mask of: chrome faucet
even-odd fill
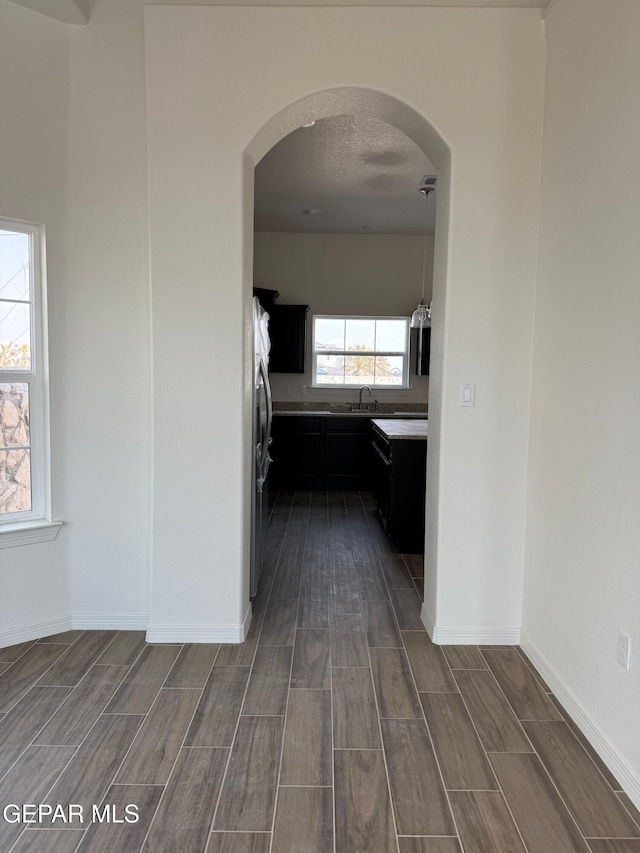
[[[360,388],[359,397],[359,404],[358,406],[359,410],[362,410],[362,397],[363,391],[367,390],[369,393],[370,400],[372,396],[371,388],[367,385],[365,385]]]

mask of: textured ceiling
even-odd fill
[[[257,166],[255,174],[255,228],[259,231],[322,233],[362,233],[419,234],[425,231],[425,199],[418,189],[422,176],[437,174],[435,168],[421,150],[402,132],[380,121],[350,116],[337,116],[317,121],[312,127],[297,129],[272,148]],[[431,195],[427,203],[428,229],[433,234],[435,222],[435,196]],[[302,210],[317,209],[316,215],[305,215]]]

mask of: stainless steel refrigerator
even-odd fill
[[[252,443],[254,478],[253,489],[252,518],[250,596],[254,597],[257,591],[261,572],[265,564],[268,515],[268,492],[267,477],[271,458],[269,452],[271,441],[272,415],[272,400],[268,372],[270,341],[268,328],[269,322],[269,315],[262,307],[258,299],[253,297],[254,356],[253,407],[253,424]]]

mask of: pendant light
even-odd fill
[[[431,327],[431,303],[427,306],[425,303],[425,292],[427,253],[428,221],[428,208],[427,204],[429,195],[435,191],[436,178],[427,176],[422,179],[419,190],[425,197],[425,221],[423,255],[422,286],[422,294],[420,302],[412,315],[410,324],[411,328],[425,329]]]

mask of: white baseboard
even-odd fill
[[[252,607],[250,602],[241,625],[237,626],[209,626],[187,625],[152,625],[148,627],[146,637],[147,643],[229,643],[234,644],[244,642],[247,635],[252,618]]]
[[[433,643],[439,645],[516,645],[520,644],[521,632],[520,627],[491,628],[487,627],[447,627],[435,625],[430,619],[423,604],[421,612],[421,619]]]
[[[433,643],[437,645],[518,645],[520,641],[520,628],[488,628],[450,627],[434,626],[430,627],[426,625],[427,631]]]
[[[148,625],[148,616],[145,614],[128,613],[94,612],[87,612],[73,614],[71,620],[73,629],[88,630],[146,630]]]
[[[152,643],[241,643],[246,637],[252,620],[252,609],[249,603],[242,625],[235,626],[149,625],[148,614],[93,612],[70,614],[27,624],[19,627],[0,630],[0,648],[70,630],[133,630],[146,631],[146,641]]]
[[[236,626],[199,626],[190,624],[186,625],[154,625],[147,628],[146,639],[147,643],[167,643],[171,644],[192,643],[228,643],[235,644],[245,641],[245,629],[244,624]]]
[[[521,629],[516,627],[496,628],[480,627],[476,628],[466,627],[447,627],[435,626],[431,638],[434,644],[443,645],[516,645],[520,644]]]
[[[243,634],[242,638],[242,642],[246,639],[251,623],[252,619],[252,615],[253,611],[251,602],[249,602],[245,616],[243,622],[242,630]]]
[[[0,648],[2,648],[23,642],[39,639],[46,636],[67,631],[73,628],[71,615],[66,615],[27,624],[19,627],[4,629],[0,630]]]
[[[629,763],[613,743],[605,732],[584,707],[563,679],[537,648],[527,637],[523,636],[520,645],[567,712],[604,763],[622,786],[636,807],[640,809],[640,774]]]
[[[425,627],[430,638],[433,640],[435,625],[430,618],[425,608],[424,601],[423,603],[420,616],[421,620]]]

